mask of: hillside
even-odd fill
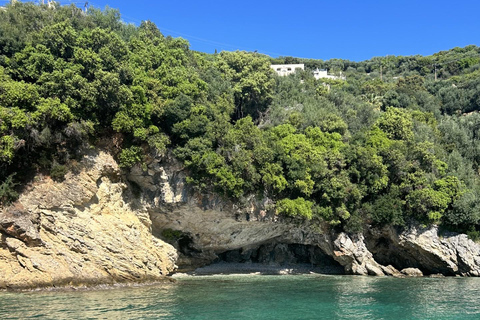
[[[200,192],[214,192],[231,201],[240,201],[254,194],[269,198],[277,215],[329,225],[334,231],[361,232],[368,225],[379,226],[439,225],[442,229],[464,232],[474,239],[479,237],[480,201],[479,167],[480,161],[480,47],[456,48],[429,56],[379,57],[364,62],[354,62],[337,59],[326,61],[298,59],[291,57],[274,58],[250,52],[223,52],[212,55],[191,51],[186,40],[163,35],[153,23],[144,20],[139,27],[124,24],[116,10],[90,10],[87,15],[73,5],[54,8],[30,3],[15,3],[0,11],[0,196],[3,207],[13,202],[36,175],[41,174],[61,182],[67,172],[74,173],[88,148],[103,148],[116,158],[126,175],[133,166],[147,170],[147,164],[152,158],[167,154],[181,161],[186,168],[188,184]],[[305,63],[306,70],[287,77],[275,76],[270,63]],[[311,72],[316,67],[327,69],[331,74],[346,74],[346,81],[315,80]]]

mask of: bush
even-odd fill
[[[0,203],[1,205],[5,205],[10,203],[14,201],[18,198],[18,193],[13,189],[19,184],[13,181],[13,177],[15,176],[15,173],[9,176],[8,176],[6,180],[1,184],[0,185]]]
[[[476,242],[478,242],[480,238],[480,232],[472,228],[471,230],[466,232],[467,236],[472,240]]]
[[[137,146],[133,146],[129,148],[127,148],[122,150],[119,156],[120,167],[126,168],[130,168],[137,163],[142,161],[142,155],[143,153],[141,148]]]
[[[353,214],[347,221],[344,227],[345,231],[351,234],[360,233],[363,231],[363,221],[362,217],[358,214]]]
[[[165,240],[170,242],[179,240],[183,235],[184,235],[182,231],[170,229],[164,229],[163,231],[162,229],[161,235]]]
[[[370,205],[364,205],[364,207],[368,213],[369,218],[373,220],[374,224],[383,225],[393,225],[402,226],[405,224],[404,217],[404,202],[397,193],[393,192],[392,194],[383,195],[378,198]]]
[[[310,220],[313,215],[312,210],[313,202],[306,200],[301,197],[294,200],[288,199],[283,199],[277,202],[276,209],[277,207],[277,214],[283,214],[294,217],[298,216],[306,218]]]
[[[56,163],[54,163],[51,169],[50,174],[50,175],[53,180],[61,182],[62,181],[65,179],[65,176],[68,171],[67,167],[65,165],[61,165]]]

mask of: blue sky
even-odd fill
[[[190,41],[191,49],[209,53],[225,50],[238,50],[257,51],[272,56],[291,56],[320,59],[339,58],[360,61],[376,56],[395,55],[428,55],[458,46],[462,47],[471,44],[480,45],[480,1],[409,0],[381,1],[366,0],[360,1],[349,0],[273,1],[250,0],[234,1],[222,0],[187,1],[177,0],[157,1],[135,0],[95,0],[88,3],[98,8],[103,8],[107,5],[120,10],[124,21],[139,24],[141,20],[150,20],[157,24],[163,34],[182,37]],[[71,0],[82,7],[84,2],[77,0]],[[60,1],[63,5],[71,1]]]

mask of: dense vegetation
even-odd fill
[[[75,170],[75,161],[81,154],[82,146],[106,144],[124,168],[143,163],[150,155],[171,152],[188,167],[190,183],[201,189],[213,190],[238,201],[251,194],[267,196],[275,201],[277,213],[306,219],[325,220],[334,227],[352,232],[360,231],[365,224],[402,226],[411,222],[434,223],[475,236],[480,228],[480,186],[479,182],[480,146],[480,48],[475,46],[454,49],[425,57],[381,57],[362,62],[306,60],[284,57],[273,59],[256,53],[224,52],[212,55],[191,51],[187,42],[180,38],[165,37],[153,23],[146,21],[137,27],[122,23],[118,11],[90,9],[86,14],[74,6],[58,6],[54,9],[41,5],[18,2],[0,10],[0,199],[2,203],[14,201],[19,187],[39,171],[61,180],[68,170]],[[272,63],[291,63],[304,62],[308,70],[286,77],[279,77],[268,67]],[[311,70],[318,67],[348,76],[346,81],[314,80]]]

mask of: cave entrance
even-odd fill
[[[311,272],[327,274],[344,274],[345,272],[343,267],[331,257],[323,252],[318,246],[298,244],[274,243],[268,243],[255,247],[242,248],[223,252],[217,255],[218,257],[211,266],[205,268],[225,267],[226,268],[231,267],[233,272],[256,272],[272,274],[277,274],[288,270],[288,273],[307,273]]]
[[[368,241],[366,243],[368,250],[372,253],[374,260],[383,265],[391,265],[397,269],[397,270],[401,270],[405,268],[419,268],[424,272],[423,268],[418,264],[417,259],[404,250],[399,250],[391,241],[384,237],[380,237],[380,238]]]
[[[445,262],[440,260],[434,255],[430,253],[412,248],[399,247],[390,240],[384,237],[378,237],[380,238],[367,239],[366,244],[367,248],[372,253],[374,260],[383,265],[391,265],[398,270],[401,270],[405,268],[417,268],[422,271],[424,275],[437,274],[442,274],[448,276],[455,275],[448,267]]]

